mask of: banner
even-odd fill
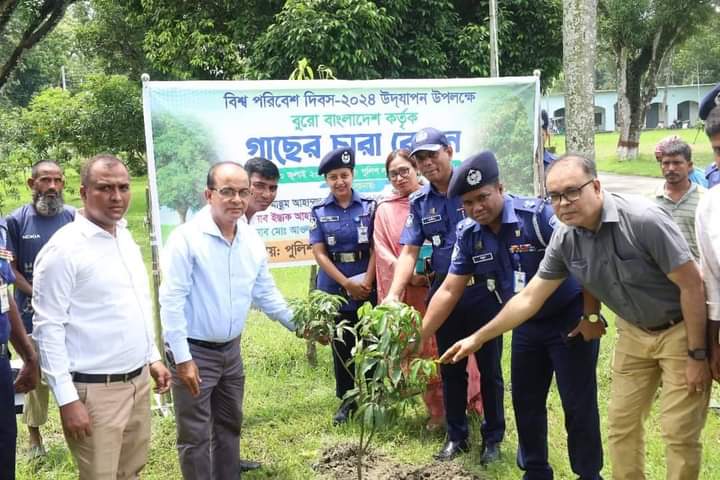
[[[308,240],[310,208],[330,193],[322,177],[316,174],[321,157],[334,148],[347,145],[357,151],[353,189],[378,198],[389,191],[384,165],[387,155],[397,148],[409,148],[413,133],[424,127],[434,127],[445,132],[453,148],[455,163],[486,148],[496,153],[500,165],[501,179],[507,191],[518,194],[533,194],[533,159],[538,147],[539,77],[507,77],[489,79],[378,80],[372,81],[232,81],[142,82],[150,188],[154,228],[161,244],[174,227],[190,218],[204,204],[203,195],[208,167],[218,161],[232,160],[244,164],[247,159],[257,156],[269,159],[279,167],[281,174],[277,199],[268,210],[256,214],[256,229],[265,242],[272,266],[311,262],[313,258]]]

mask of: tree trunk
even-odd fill
[[[596,36],[597,0],[563,0],[563,61],[566,88],[565,95],[566,151],[575,152],[594,160],[594,69],[596,57]]]

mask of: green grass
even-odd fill
[[[331,417],[338,403],[334,396],[331,358],[328,348],[319,348],[319,367],[311,369],[305,357],[305,343],[259,313],[253,312],[248,320],[242,343],[247,376],[244,431],[241,448],[242,456],[262,461],[266,466],[259,471],[243,475],[244,479],[273,479],[288,480],[317,478],[312,468],[324,448],[354,440],[358,429],[352,426],[332,427]],[[420,465],[427,463],[443,441],[442,434],[430,434],[423,428],[426,417],[423,407],[418,405],[409,409],[400,424],[380,433],[375,443],[376,448],[398,462]],[[57,407],[51,400],[50,421],[42,430],[50,454],[40,463],[29,462],[26,454],[27,434],[23,424],[19,423],[17,475],[18,480],[74,479],[77,475],[63,438]],[[181,479],[175,447],[175,419],[158,415],[153,416],[150,458],[142,478],[148,480]],[[516,434],[509,391],[505,396],[507,427],[507,436],[503,446],[502,462],[486,470],[478,467],[479,446],[479,420],[474,418],[471,428],[473,451],[457,461],[470,471],[489,479],[518,479],[521,473],[515,466]],[[567,455],[562,407],[554,386],[548,402],[550,460],[558,479],[573,479]],[[705,446],[701,478],[715,479],[720,468],[720,417],[711,412],[702,437]],[[655,407],[647,426],[647,479],[659,480],[665,477],[665,456]],[[133,201],[127,218],[149,265],[149,243],[144,225],[145,211],[145,177],[132,182]],[[611,357],[615,331],[612,326],[603,340],[598,366],[599,400],[604,441],[606,439],[606,418],[609,390]],[[274,269],[273,274],[284,295],[292,297],[306,294],[309,267]],[[602,152],[612,152],[616,136],[601,133],[597,137],[599,164],[617,168],[615,160],[601,156]],[[642,152],[647,155],[655,141],[668,132],[644,132]],[[506,334],[503,366],[507,384],[509,380],[510,334]],[[709,158],[708,140],[700,135],[697,146],[698,156]],[[22,197],[6,204],[7,211],[30,198],[25,188]],[[68,202],[79,206],[79,198],[77,192],[66,195]],[[655,164],[641,160],[622,163],[631,165]],[[607,455],[604,478],[610,478]],[[77,176],[70,176],[69,184],[77,185]],[[623,173],[640,173],[637,168]],[[561,138],[555,138],[555,144],[560,145]],[[680,131],[681,135],[695,133]]]
[[[704,171],[706,166],[713,161],[712,149],[705,133],[696,129],[662,129],[658,130],[647,130],[642,133],[640,140],[639,155],[637,159],[626,161],[620,161],[615,153],[619,134],[613,132],[596,134],[595,139],[596,160],[598,171],[630,175],[661,177],[660,169],[654,156],[655,145],[664,138],[670,135],[677,135],[690,144],[693,154],[693,160],[696,167]],[[552,143],[558,153],[563,153],[565,149],[565,136],[553,136]]]

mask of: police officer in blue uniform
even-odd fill
[[[37,357],[29,341],[14,300],[9,290],[10,285],[16,280],[11,267],[12,253],[7,248],[7,229],[5,221],[0,218],[0,480],[13,480],[15,475],[16,427],[14,401],[14,392],[26,392],[32,390],[37,383],[39,374]],[[24,365],[14,385],[9,360],[8,340],[11,341],[16,350],[24,361]]]
[[[705,131],[710,141],[714,155],[714,162],[707,167],[705,174],[708,184],[709,189],[720,183],[720,84],[717,84],[702,100],[699,107],[699,118],[705,121]]]
[[[557,157],[551,152],[545,148],[545,144],[550,142],[551,135],[549,129],[549,117],[547,111],[543,109],[541,112],[541,126],[543,134],[543,161],[545,170],[547,170],[549,166]]]
[[[354,325],[358,321],[357,310],[367,299],[374,303],[376,297],[374,289],[375,270],[372,242],[375,201],[364,197],[352,189],[355,155],[351,148],[341,147],[330,152],[322,158],[317,174],[324,176],[331,193],[322,201],[313,207],[309,234],[312,251],[319,268],[317,288],[328,293],[346,296],[348,302],[341,307],[340,318]],[[335,338],[333,358],[337,397],[342,400],[346,392],[354,388],[353,365],[346,365],[354,345],[354,337],[346,332],[342,340]],[[333,420],[334,424],[345,423],[356,408],[354,402],[341,402]]]
[[[599,479],[603,461],[597,401],[596,369],[600,337],[605,331],[603,321],[599,315],[599,304],[592,296],[584,297],[580,285],[570,277],[533,318],[513,331],[511,376],[513,401],[519,441],[517,462],[527,480],[553,479],[553,472],[548,462],[546,399],[554,373],[565,414],[568,449],[572,470],[582,479]],[[476,305],[475,313],[456,326],[455,331],[460,337],[471,333],[494,317],[504,303],[523,288],[536,272],[552,233],[555,218],[551,207],[539,199],[506,195],[500,182],[497,162],[493,153],[484,151],[467,159],[456,171],[449,188],[449,195],[461,196],[468,218],[459,224],[449,274],[431,302],[423,322],[423,338],[447,327],[446,314],[463,294],[471,291]]]
[[[419,250],[426,239],[432,243],[431,269],[435,273],[428,296],[433,297],[448,273],[458,223],[465,218],[460,198],[448,192],[449,183],[454,176],[451,163],[453,151],[445,135],[434,128],[425,128],[416,133],[412,141],[412,151],[421,172],[430,182],[410,196],[410,210],[400,242],[403,246],[396,268],[392,284],[384,302],[397,301],[412,275]],[[483,442],[481,461],[486,464],[499,458],[499,447],[505,433],[504,404],[504,385],[501,368],[502,338],[498,337],[480,350],[477,356],[480,375],[484,415],[481,431]],[[466,363],[455,365],[441,365],[441,370],[448,437],[442,448],[434,457],[439,460],[449,460],[468,450],[467,389]],[[473,293],[473,289],[469,289],[453,307],[444,327],[437,331],[436,338],[439,350],[443,351],[450,346],[466,332],[465,319],[474,318],[480,305]],[[495,301],[495,305],[489,307],[492,311],[499,310],[500,304]]]

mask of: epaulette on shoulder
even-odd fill
[[[513,204],[513,208],[517,211],[523,211],[533,213],[539,211],[542,207],[543,202],[542,199],[534,197],[512,197]]]
[[[409,196],[409,201],[413,201],[418,198],[424,197],[425,196],[429,193],[430,189],[430,184],[426,184],[414,192]]]
[[[457,235],[460,236],[460,235],[474,226],[475,222],[472,218],[466,218],[459,222],[458,223],[456,228],[457,230]]]

